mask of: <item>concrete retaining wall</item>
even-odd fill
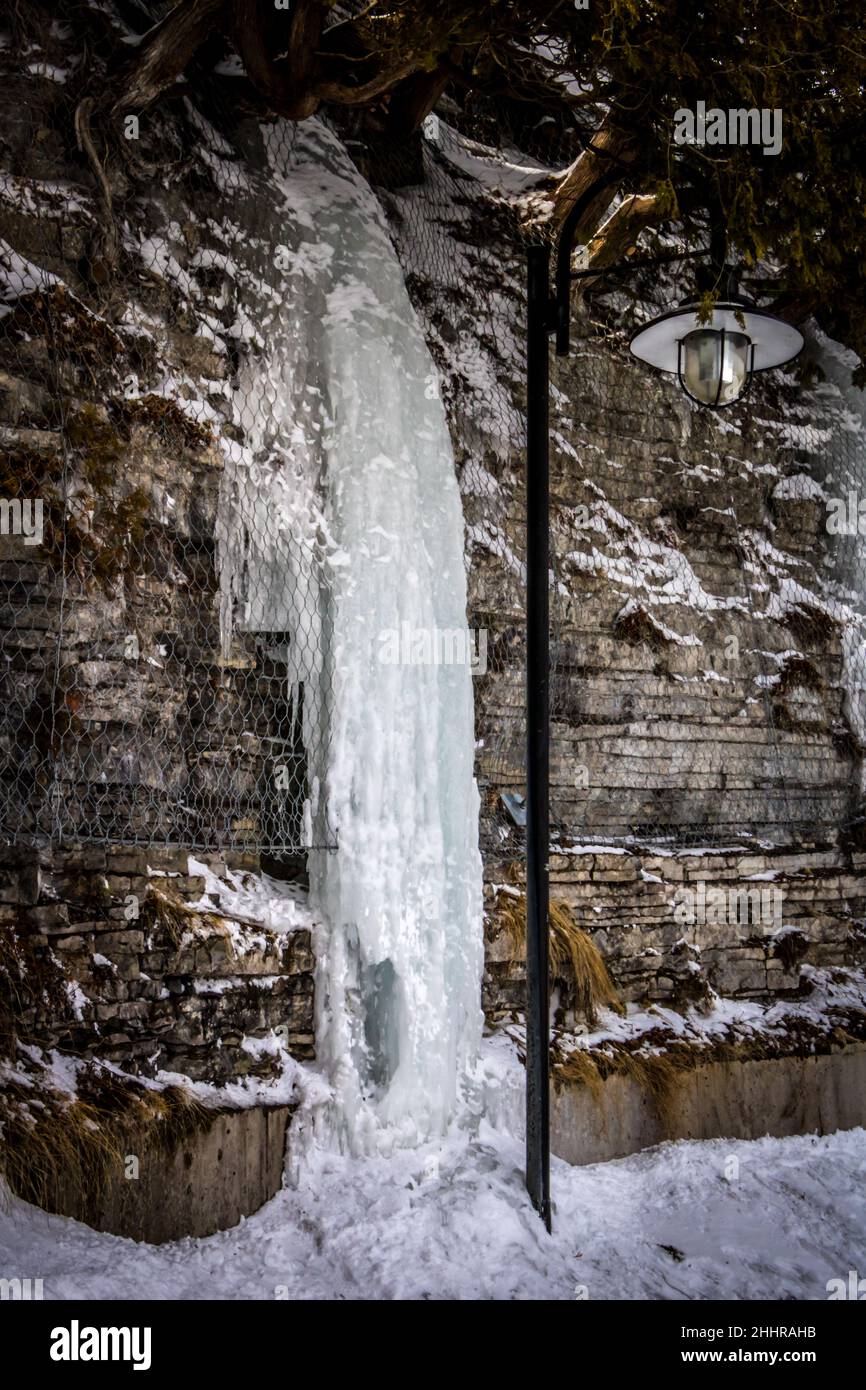
[[[866,1125],[866,1045],[854,1044],[825,1055],[711,1063],[681,1075],[661,1114],[649,1093],[632,1077],[615,1074],[606,1079],[598,1099],[582,1084],[551,1090],[551,1148],[557,1156],[574,1164],[587,1164],[625,1156],[665,1140],[714,1138],[749,1139],[768,1135],[780,1137],[814,1132],[820,1134]]]
[[[85,1201],[80,1191],[71,1187],[55,1192],[48,1209],[81,1220],[99,1230],[158,1244],[188,1236],[205,1236],[237,1224],[242,1216],[250,1215],[276,1194],[282,1184],[287,1129],[292,1111],[290,1106],[216,1111],[211,1125],[187,1137],[171,1155],[151,1145],[141,1147],[137,1180],[119,1173],[95,1209]]]

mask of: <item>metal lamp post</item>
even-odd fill
[[[571,285],[571,255],[575,233],[583,214],[602,188],[622,175],[614,168],[574,203],[563,224],[558,244],[555,295],[550,292],[550,246],[541,244],[528,247],[526,551],[526,671],[527,715],[526,784],[526,1187],[547,1228],[551,1230],[549,1110],[549,761],[550,743],[549,690],[549,338],[554,332],[559,355],[568,353]]]
[[[575,235],[586,210],[603,189],[621,178],[621,170],[614,166],[576,201],[563,223],[557,247],[554,293],[550,285],[550,246],[539,244],[528,247],[526,526],[526,682],[527,704],[526,790],[526,1187],[549,1232],[551,1228],[549,1108],[549,764],[550,742],[549,691],[549,338],[555,334],[557,355],[569,352],[572,272],[571,259]],[[690,302],[655,319],[631,338],[632,355],[663,371],[676,373],[683,390],[700,406],[717,409],[741,399],[755,372],[782,365],[795,357],[804,343],[799,331],[737,294],[730,286],[728,296],[714,305],[711,322],[703,322],[696,302]],[[718,272],[723,272],[723,254],[718,257]]]

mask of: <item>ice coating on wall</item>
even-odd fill
[[[464,528],[450,439],[437,378],[378,204],[337,139],[315,120],[293,128],[291,154],[280,123],[265,129],[270,185],[283,199],[278,237],[286,250],[283,294],[259,304],[265,352],[247,360],[237,387],[243,399],[266,397],[271,407],[244,422],[245,442],[229,465],[219,528],[224,642],[234,624],[256,632],[291,627],[294,613],[312,614],[322,658],[301,671],[289,666],[288,679],[305,687],[307,757],[316,796],[309,825],[313,844],[337,846],[310,854],[311,899],[317,917],[317,1055],[335,1089],[329,1124],[342,1143],[359,1153],[415,1141],[444,1131],[480,1041],[481,885],[471,672],[467,663]],[[323,562],[313,595],[301,562],[313,542]]]

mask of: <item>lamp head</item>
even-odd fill
[[[754,372],[782,366],[797,356],[803,345],[803,338],[797,329],[743,298],[733,296],[715,304],[710,321],[700,322],[698,303],[688,302],[652,320],[632,337],[629,348],[634,356],[661,370],[675,374],[686,393],[700,406],[717,409],[733,404],[747,392]]]

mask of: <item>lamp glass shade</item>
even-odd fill
[[[784,365],[795,357],[803,347],[803,337],[795,327],[777,318],[768,311],[742,301],[728,301],[714,305],[711,322],[702,322],[698,303],[690,303],[669,311],[647,323],[633,335],[630,345],[631,352],[639,359],[660,370],[677,373],[679,368],[680,344],[690,332],[701,329],[744,334],[750,339],[753,349],[751,370],[757,372]]]
[[[689,395],[701,405],[719,407],[735,402],[748,384],[751,371],[752,349],[751,339],[745,333],[711,328],[699,328],[687,334],[680,342],[679,371],[681,383]]]

